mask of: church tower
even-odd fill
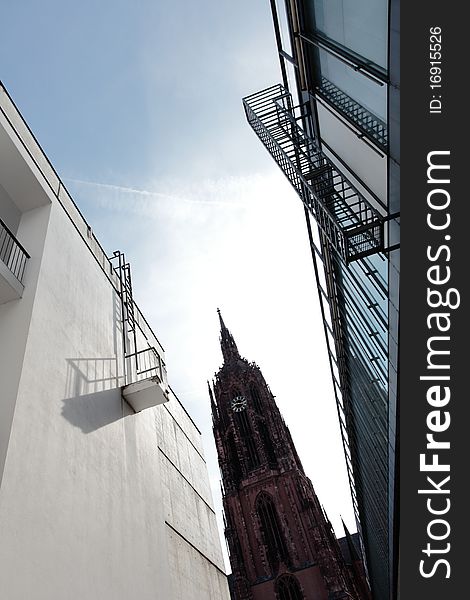
[[[336,600],[343,599],[364,600],[345,565],[333,530],[308,478],[305,474],[288,429],[258,366],[241,357],[234,339],[218,310],[221,330],[220,340],[224,363],[209,388],[213,419],[213,427],[223,484],[223,502],[225,517],[225,532],[230,554],[234,600]]]

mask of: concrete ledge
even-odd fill
[[[169,390],[163,387],[158,377],[151,377],[128,385],[123,387],[122,394],[125,399],[136,412],[165,403],[169,400]]]
[[[12,300],[18,299],[22,297],[24,286],[15,277],[1,259],[0,262],[0,304],[3,304]]]

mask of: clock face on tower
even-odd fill
[[[245,397],[240,395],[235,397],[231,400],[231,406],[233,411],[235,412],[239,412],[245,409],[247,405],[247,401]]]

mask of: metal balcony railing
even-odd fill
[[[317,93],[327,101],[341,113],[354,125],[362,130],[367,136],[370,139],[380,146],[385,151],[387,151],[388,143],[388,134],[387,125],[380,119],[361,105],[323,76],[321,85],[317,87]]]
[[[169,401],[169,390],[165,365],[160,355],[154,347],[148,347],[125,356],[127,364],[126,373],[126,384],[122,390],[123,397],[136,413],[146,409],[158,406]]]
[[[0,220],[0,259],[20,283],[23,283],[23,279],[27,260],[31,257],[29,255],[26,251],[1,219]]]
[[[384,240],[384,219],[376,209],[351,184],[301,127],[302,120],[306,115],[305,106],[294,106],[291,94],[278,84],[244,98],[243,102],[248,122],[284,173],[304,203],[311,212],[330,243],[346,263],[383,250]]]
[[[130,373],[130,379],[136,381],[150,377],[157,377],[160,383],[167,385],[167,377],[166,366],[162,358],[154,346],[126,355],[126,359],[132,358],[136,363],[137,367],[134,371]]]

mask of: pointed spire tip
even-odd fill
[[[238,350],[236,344],[232,335],[226,326],[223,320],[219,307],[217,310],[219,318],[220,324],[220,333],[221,335],[220,340],[222,352],[224,357],[224,361],[228,361],[232,358],[239,358]]]

